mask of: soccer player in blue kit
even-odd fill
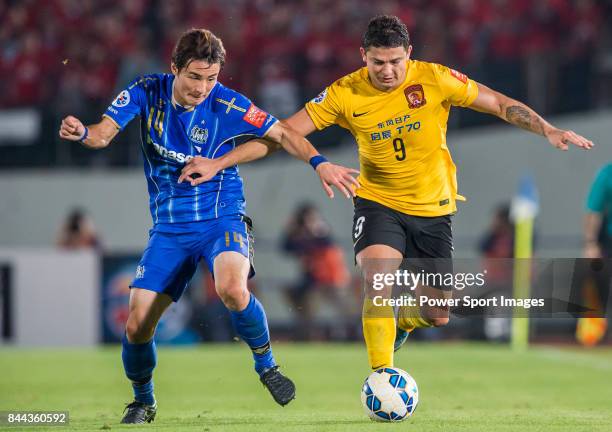
[[[68,116],[62,121],[59,137],[96,149],[107,147],[116,134],[136,116],[140,116],[142,145],[153,225],[147,247],[136,270],[130,293],[129,311],[123,343],[122,356],[125,373],[133,385],[134,401],[127,405],[122,423],[149,423],[156,417],[157,405],[153,391],[153,371],[156,365],[156,348],[153,336],[159,319],[170,304],[179,299],[201,259],[206,261],[215,278],[215,288],[230,313],[236,331],[252,350],[256,372],[277,403],[284,406],[295,397],[295,385],[279,371],[272,352],[266,316],[262,304],[247,290],[247,279],[253,275],[251,221],[246,215],[242,180],[234,164],[205,181],[191,168],[199,158],[220,159],[236,146],[235,138],[247,135],[265,138],[273,146],[281,146],[294,156],[313,165],[328,195],[333,198],[332,185],[349,197],[353,192],[356,181],[351,175],[355,170],[329,163],[308,141],[271,115],[258,108],[246,97],[216,81],[226,58],[221,40],[206,29],[191,29],[179,38],[172,55],[171,74],[156,74],[139,77],[117,96],[97,124],[85,126],[76,117]]]

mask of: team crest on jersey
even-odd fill
[[[253,104],[252,103],[244,116],[243,120],[252,125],[258,128],[261,128],[265,121],[268,116],[268,114]]]
[[[324,90],[318,95],[314,98],[313,97],[312,102],[319,104],[320,103],[326,98],[327,92],[327,88]]]
[[[116,98],[112,103],[112,105],[116,107],[121,108],[129,104],[130,100],[130,94],[127,90],[123,90]]]
[[[208,132],[207,128],[200,128],[199,126],[195,126],[191,129],[190,136],[190,140],[201,144],[205,144],[208,138]]]
[[[136,271],[135,279],[140,279],[144,278],[145,270],[145,266],[143,265],[138,265]]]
[[[427,101],[426,100],[423,87],[421,84],[416,84],[407,87],[404,91],[405,96],[408,102],[410,108],[414,109],[419,108],[425,105]]]

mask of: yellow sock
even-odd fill
[[[398,317],[397,326],[402,329],[409,332],[417,328],[423,328],[432,327],[431,323],[420,316],[419,308],[417,307],[401,306],[398,311]]]
[[[369,365],[374,370],[383,367],[393,367],[394,344],[396,333],[396,324],[392,307],[373,306],[371,299],[365,299],[363,307],[363,313],[362,317],[363,331],[367,349]]]

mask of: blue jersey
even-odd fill
[[[144,169],[148,185],[150,209],[154,224],[182,223],[214,219],[227,215],[244,214],[245,206],[243,183],[236,165],[222,170],[212,179],[194,187],[187,182],[178,183],[178,179],[185,164],[195,156],[217,158],[232,150],[236,145],[235,138],[247,135],[262,137],[277,120],[272,116],[256,107],[248,98],[218,83],[203,102],[189,111],[172,103],[173,74],[154,74],[138,78],[119,94],[103,115],[113,120],[121,130],[136,116],[141,116],[141,141],[144,158]]]

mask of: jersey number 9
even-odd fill
[[[396,153],[395,157],[398,161],[402,161],[406,159],[406,151],[404,143],[402,139],[400,138],[395,138],[393,141],[393,146]]]

